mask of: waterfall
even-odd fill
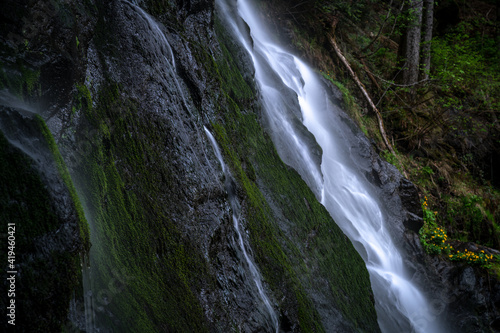
[[[116,20],[126,20],[134,30],[128,31],[127,37],[135,38],[134,45],[148,53],[141,54],[145,59],[145,63],[155,72],[155,76],[151,76],[147,79],[156,80],[160,88],[155,96],[158,107],[143,111],[161,113],[165,122],[170,122],[177,131],[172,137],[178,136],[179,140],[203,142],[200,131],[187,120],[198,116],[187,91],[187,87],[178,73],[173,49],[169,42],[169,36],[165,28],[152,16],[132,1],[123,0],[116,3],[119,8],[115,11]],[[125,270],[115,258],[106,258],[107,248],[112,246],[103,225],[111,222],[101,215],[89,200],[90,196],[82,195],[84,207],[89,211],[91,218],[87,218],[91,228],[91,238],[90,261],[84,265],[83,270],[86,332],[107,332],[115,330],[132,329],[125,326],[128,319],[116,307],[118,297],[134,297],[133,289],[128,287],[128,280],[132,280],[136,277]],[[193,158],[182,162],[184,167],[201,168],[199,159],[194,151],[194,145],[187,148]],[[109,61],[117,69],[112,73],[117,75],[116,81],[120,82],[126,74],[113,60]],[[98,72],[92,73],[87,81],[98,87],[98,83],[102,81]],[[90,187],[90,180],[84,178],[82,170],[77,170],[83,188]],[[133,96],[139,99],[152,98],[148,96]],[[108,29],[116,29],[115,25],[110,24]],[[136,91],[131,89],[127,92],[132,94]],[[158,257],[156,253],[155,263]]]
[[[240,207],[233,190],[232,179],[228,169],[224,162],[219,148],[215,139],[207,128],[204,129],[213,147],[215,153],[221,165],[225,178],[225,187],[228,194],[230,203],[232,210],[232,217],[234,228],[238,237],[238,244],[247,265],[251,278],[255,284],[259,295],[273,324],[275,333],[279,333],[279,326],[277,317],[264,290],[260,274],[249,255],[241,233],[238,216],[240,211]]]
[[[272,137],[279,154],[285,162],[296,169],[352,242],[366,263],[374,293],[378,320],[381,330],[385,332],[441,332],[440,328],[423,293],[413,284],[403,264],[403,259],[390,234],[384,220],[385,210],[384,203],[377,201],[374,186],[366,179],[363,169],[359,166],[361,157],[354,147],[352,130],[342,121],[342,110],[332,102],[327,91],[316,74],[302,61],[272,41],[267,30],[247,0],[238,0],[237,5],[218,0],[218,5],[239,40],[253,60],[256,80],[258,84]],[[314,159],[313,147],[304,131],[304,127],[312,134],[323,152],[319,163]],[[249,27],[251,38],[249,38],[245,24]]]

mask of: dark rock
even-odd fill
[[[432,318],[422,318],[423,322],[437,320],[442,323],[444,331],[455,332],[473,332],[498,331],[496,327],[500,313],[498,309],[500,302],[500,282],[496,276],[489,275],[485,269],[454,262],[446,261],[439,257],[429,255],[424,252],[417,234],[423,224],[422,211],[416,187],[401,175],[395,167],[383,161],[369,148],[370,143],[359,133],[359,138],[361,156],[371,156],[365,160],[371,161],[371,166],[362,161],[359,162],[359,167],[366,170],[367,178],[380,189],[377,195],[386,207],[386,220],[389,224],[393,238],[402,251],[403,259],[414,281],[426,295],[430,302]],[[464,243],[457,246],[457,250],[478,252],[483,251],[488,254],[498,254],[496,250],[470,243]],[[358,129],[353,132],[360,133]]]
[[[234,89],[224,88],[219,71],[228,54],[239,60],[225,65],[240,72],[251,94],[255,93],[251,60],[224,31],[215,18],[214,0],[174,1],[136,1],[141,7],[126,1],[9,1],[4,2],[0,18],[0,57],[10,81],[1,83],[15,94],[34,104],[46,120],[69,167],[87,211],[96,242],[91,252],[91,275],[96,314],[96,329],[149,331],[228,331],[235,328],[244,332],[270,331],[270,324],[242,256],[233,225],[229,196],[235,196],[242,207],[240,220],[243,229],[250,226],[256,210],[250,201],[266,201],[260,208],[272,217],[272,229],[258,231],[276,237],[275,249],[293,263],[289,270],[273,272],[261,244],[249,232],[244,234],[244,243],[269,279],[263,284],[280,316],[280,329],[284,332],[300,332],[302,324],[299,309],[313,308],[312,324],[333,331],[353,331],[363,323],[354,323],[335,304],[340,300],[373,311],[373,301],[366,292],[368,280],[365,268],[357,282],[365,289],[366,304],[361,304],[349,290],[335,290],[335,279],[341,280],[343,271],[361,267],[362,262],[331,219],[317,220],[315,216],[326,214],[301,182],[291,193],[299,193],[299,203],[287,211],[283,207],[282,183],[272,187],[259,170],[260,165],[253,166],[247,152],[237,151],[233,163],[242,163],[243,174],[236,174],[234,185],[224,188],[224,175],[203,130],[203,125],[220,125],[216,129],[223,132],[235,125],[228,118],[230,108],[239,108],[238,117],[260,116],[253,98],[238,96]],[[377,188],[372,194],[388,204],[386,214],[394,236],[398,241],[415,280],[431,294],[436,315],[452,323],[457,331],[471,331],[499,327],[500,284],[480,270],[453,264],[423,254],[417,233],[422,224],[421,208],[415,187],[375,154],[368,140],[357,130],[345,137],[358,153],[357,165]],[[30,157],[33,173],[37,173],[47,188],[51,208],[59,226],[30,239],[32,249],[22,260],[41,265],[49,280],[62,270],[62,259],[53,273],[45,269],[55,263],[54,252],[75,254],[83,247],[76,237],[75,212],[68,193],[45,149],[36,145]],[[27,119],[11,108],[5,108],[0,114],[2,132],[11,131],[26,139],[43,142]],[[68,316],[68,297],[49,303],[46,310],[37,306],[36,299],[26,301],[33,310],[33,323],[43,321],[46,313],[58,309],[56,322],[60,324]],[[109,292],[117,278],[110,273],[121,269],[135,280],[115,294]],[[324,273],[323,266],[347,254],[351,266]],[[82,326],[81,296],[72,302],[74,326]],[[44,294],[44,300],[63,287],[66,295],[77,285],[60,283]],[[293,215],[300,205],[307,216],[300,228],[294,222],[302,217]],[[375,316],[366,314],[367,327],[377,330]],[[296,122],[312,147],[317,146],[315,140]],[[282,163],[272,161],[273,165],[297,179]],[[355,125],[345,114],[339,119],[354,129]],[[36,277],[37,273],[23,269],[22,274]],[[261,192],[250,195],[244,185]],[[40,75],[33,83],[27,73]],[[315,157],[318,162],[322,151],[317,147]],[[13,204],[22,206],[24,201],[16,198]],[[130,312],[140,318],[130,321]],[[297,115],[291,106],[290,118]],[[276,152],[270,148],[266,153],[271,156]],[[154,290],[145,296],[141,291]],[[9,144],[8,151],[17,150]]]
[[[407,229],[412,231],[418,233],[423,225],[422,211],[417,191],[416,186],[405,178],[401,178],[400,185],[398,189],[399,194],[403,207],[405,207],[407,211],[407,215],[403,222],[406,228]]]
[[[7,267],[7,251],[3,252],[2,259],[6,268],[1,275],[6,291],[0,302],[3,307],[7,307],[9,300],[14,299],[16,306],[15,327],[20,331],[40,331],[44,330],[57,331],[67,322],[69,300],[75,297],[75,290],[81,287],[80,257],[85,255],[85,249],[80,232],[80,224],[86,221],[79,221],[76,205],[60,173],[54,156],[34,114],[28,111],[0,105],[0,167],[2,171],[0,178],[0,218],[7,232],[7,223],[13,224],[14,254],[13,267]],[[15,297],[7,297],[7,271],[15,271]],[[6,317],[0,321],[3,330],[8,332],[9,328]],[[7,237],[0,239],[1,247],[7,248]]]

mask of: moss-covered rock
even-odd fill
[[[18,201],[33,200],[41,207],[24,212],[37,225],[26,238],[26,246],[35,238],[40,246],[29,250],[52,254],[34,261],[25,278],[34,279],[40,270],[44,275],[42,292],[49,295],[52,285],[64,290],[64,295],[54,300],[53,311],[57,313],[47,330],[58,331],[68,312],[70,293],[77,288],[74,267],[78,266],[77,253],[42,250],[43,244],[51,244],[47,236],[56,231],[57,207],[70,209],[74,231],[87,245],[87,233],[82,223],[84,211],[90,226],[90,281],[85,298],[94,312],[96,328],[120,331],[149,332],[257,331],[266,327],[266,317],[256,304],[260,303],[234,240],[235,234],[227,195],[223,189],[218,162],[202,129],[205,124],[213,131],[235,178],[238,198],[242,206],[241,221],[246,230],[245,239],[260,270],[273,307],[280,315],[281,330],[297,332],[320,332],[335,328],[346,331],[378,331],[366,268],[352,246],[298,175],[280,160],[267,133],[261,127],[257,95],[253,82],[251,63],[213,15],[213,1],[144,1],[144,7],[153,17],[131,4],[121,1],[79,3],[44,1],[35,10],[53,9],[48,25],[55,27],[48,36],[41,31],[27,39],[31,50],[6,48],[0,60],[11,67],[3,66],[2,85],[26,100],[40,101],[41,116],[34,119],[33,126],[46,146],[53,172],[60,174],[58,182],[49,182],[65,189],[66,201],[51,203],[43,193],[30,197],[23,182],[12,176],[8,181],[21,188]],[[47,284],[55,272],[47,272],[46,267],[56,267],[58,273],[66,265],[71,268],[57,283],[68,282],[64,286]],[[46,310],[33,305],[33,323],[44,321]],[[13,5],[21,21],[26,8],[26,2]],[[22,25],[13,23],[11,27],[19,35],[22,31]],[[44,61],[36,62],[35,52],[44,52]],[[16,81],[7,68],[15,68]],[[29,68],[29,73],[22,75],[22,68]],[[25,292],[31,303],[33,294]]]
[[[81,289],[81,271],[80,258],[85,255],[89,247],[87,223],[65,165],[60,156],[50,132],[46,132],[45,122],[36,116],[30,115],[22,115],[14,109],[2,107],[0,113],[0,167],[2,171],[0,178],[0,218],[6,237],[0,238],[0,244],[3,249],[11,248],[13,255],[8,258],[8,251],[2,251],[2,280],[14,276],[14,288],[9,284],[1,301],[2,307],[7,307],[11,300],[15,300],[15,329],[22,331],[61,331],[67,320],[70,299],[83,293],[74,291]],[[14,326],[6,321],[14,318],[3,317],[2,328],[6,331]],[[7,295],[7,289],[14,291]]]

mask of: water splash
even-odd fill
[[[220,0],[218,4],[242,45],[246,48],[254,63],[255,73],[275,145],[282,159],[297,170],[354,245],[365,261],[369,273],[375,297],[378,320],[381,330],[385,332],[440,332],[441,328],[435,319],[427,301],[420,290],[413,284],[403,264],[403,258],[394,243],[384,221],[384,204],[376,200],[376,190],[367,180],[358,164],[360,156],[350,148],[355,139],[351,130],[341,119],[341,110],[331,102],[329,95],[315,73],[299,59],[271,41],[264,24],[258,20],[254,10],[246,0],[238,0],[237,5],[238,17],[230,3]],[[323,153],[320,164],[313,158],[312,149],[307,137],[296,123],[300,121],[315,138]],[[251,39],[246,33],[245,22],[250,29]],[[299,103],[292,103],[290,97]]]
[[[225,178],[225,188],[228,193],[229,199],[233,214],[232,213],[233,225],[238,237],[238,244],[247,264],[251,277],[258,291],[260,297],[266,309],[274,327],[275,332],[278,333],[279,329],[278,319],[275,312],[270,303],[269,299],[266,294],[262,284],[262,279],[260,274],[249,255],[241,233],[238,216],[240,211],[240,206],[233,191],[232,179],[229,171],[223,160],[222,155],[215,139],[208,129],[204,127],[206,134],[210,141],[217,157],[221,165]]]

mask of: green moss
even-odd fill
[[[304,287],[311,283],[312,273],[304,264],[301,253],[294,244],[299,244],[310,238],[310,244],[303,255],[319,266],[319,273],[326,278],[336,277],[331,286],[337,305],[348,319],[362,330],[370,330],[372,325],[376,325],[376,318],[367,271],[363,262],[343,233],[335,224],[297,173],[284,165],[277,154],[270,139],[261,129],[254,115],[239,115],[237,121],[229,119],[225,123],[239,126],[228,134],[221,124],[213,124],[214,131],[224,153],[248,197],[247,208],[248,228],[250,232],[254,253],[266,279],[276,291],[285,283],[287,290],[293,290],[302,331],[322,331],[319,316],[304,291]],[[291,240],[286,238],[275,221],[272,211],[259,187],[247,175],[253,172],[262,181],[276,205],[282,208],[283,214],[293,227],[294,234]],[[226,113],[226,117],[231,117],[230,113]],[[365,318],[372,318],[371,323]],[[298,278],[304,275],[308,278]]]
[[[40,70],[35,70],[24,64],[23,61],[18,59],[17,64],[12,64],[0,62],[0,89],[6,88],[13,94],[23,99],[26,97],[41,94],[40,90],[41,88],[39,80],[40,78]]]
[[[90,245],[89,227],[79,198],[77,194],[70,175],[53,137],[44,120],[39,115],[35,115],[35,119],[40,130],[46,141],[55,161],[58,171],[70,193],[75,209],[77,213],[79,230],[80,230],[80,234],[85,251],[88,252]]]
[[[222,89],[231,96],[231,98],[237,101],[246,102],[255,97],[255,93],[243,78],[228,49],[224,44],[221,44],[222,56],[217,61],[218,72],[222,81]]]
[[[88,112],[92,109],[92,98],[91,94],[89,90],[85,84],[76,84],[77,95],[76,96],[74,100],[76,103],[75,107],[78,109],[83,109]]]
[[[194,291],[201,289],[200,283],[211,283],[204,260],[194,247],[180,232],[177,225],[171,219],[174,207],[182,205],[174,195],[164,195],[170,189],[179,188],[170,172],[169,167],[156,143],[165,141],[162,129],[153,127],[156,121],[137,117],[136,101],[120,97],[118,85],[109,81],[101,87],[97,108],[85,111],[91,127],[83,134],[93,147],[84,160],[80,170],[86,206],[92,217],[93,245],[91,251],[91,266],[95,272],[95,290],[108,290],[108,284],[116,279],[113,272],[129,277],[126,284],[119,292],[113,293],[111,302],[103,305],[108,313],[117,314],[124,320],[117,322],[103,312],[97,312],[98,321],[115,330],[142,332],[170,331],[175,332],[203,332],[207,330],[202,309]]]
[[[40,70],[32,70],[26,67],[22,66],[19,68],[21,69],[23,86],[24,87],[26,88],[26,92],[28,96],[32,95],[36,88],[40,88],[39,83],[40,74]],[[40,94],[39,90],[38,93]]]
[[[445,204],[443,216],[445,217],[443,222],[447,224],[452,231],[449,237],[465,242],[475,242],[486,246],[498,248],[500,241],[500,231],[496,224],[495,217],[488,209],[485,198],[475,194],[467,194],[453,197],[447,196],[442,198]]]
[[[218,140],[224,148],[224,152],[232,158],[230,164],[237,174],[239,180],[243,187],[248,199],[246,203],[246,214],[248,221],[248,228],[250,232],[253,250],[256,256],[257,261],[267,282],[271,285],[272,289],[275,293],[279,293],[280,286],[284,286],[287,290],[292,292],[295,299],[300,327],[303,332],[322,332],[324,330],[320,323],[318,314],[306,295],[304,290],[292,267],[292,263],[285,253],[280,245],[279,237],[280,231],[272,222],[274,217],[262,193],[254,182],[249,179],[239,160],[239,158],[231,148],[228,138],[223,136],[225,132],[218,126],[214,126],[216,130]],[[284,295],[276,295],[279,300]]]

